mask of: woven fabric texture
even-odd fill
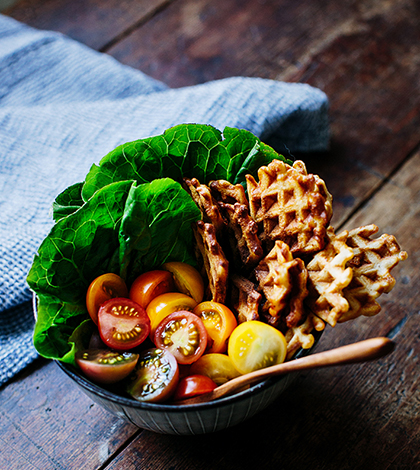
[[[197,123],[210,124],[221,130],[226,126],[244,128],[263,139],[273,136],[292,152],[321,151],[328,147],[328,99],[322,91],[305,84],[287,83],[257,78],[234,77],[189,87],[172,89],[138,71],[121,64],[108,55],[99,53],[58,33],[36,30],[0,14],[0,302],[0,385],[5,383],[38,356],[31,342],[33,328],[32,295],[26,283],[26,277],[37,249],[52,226],[51,205],[56,195],[69,185],[83,180],[91,165],[119,144],[161,133],[167,128],[180,123]]]

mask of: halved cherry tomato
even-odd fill
[[[221,353],[226,351],[227,347],[227,341],[230,335],[237,325],[237,321],[236,318],[229,308],[224,305],[223,304],[211,301],[199,303],[194,309],[193,313],[200,317],[203,322],[209,336],[212,340],[211,345],[207,350],[208,353]]]
[[[112,298],[121,297],[128,297],[128,290],[125,282],[119,275],[112,273],[108,273],[98,277],[92,281],[87,291],[86,302],[87,309],[90,316],[96,325],[98,324],[98,312],[101,305]]]
[[[278,330],[272,326],[259,321],[248,321],[238,325],[232,333],[229,339],[228,348],[228,354],[237,370],[243,374],[284,362],[287,350],[287,344],[284,335]]]
[[[153,299],[149,304],[146,310],[151,322],[151,331],[150,336],[152,340],[154,333],[159,324],[165,317],[174,312],[184,310],[192,311],[197,304],[195,300],[185,294],[179,293],[165,293]]]
[[[134,369],[137,363],[139,355],[128,352],[121,352],[99,349],[90,349],[76,353],[76,362],[86,376],[94,382],[102,384],[112,384],[120,381],[127,377]]]
[[[108,347],[121,351],[131,349],[141,344],[148,336],[150,332],[150,321],[145,310],[137,304],[131,300],[126,298],[116,298],[108,301],[100,307],[98,314],[98,326],[101,339]]]
[[[154,342],[157,347],[170,351],[175,357],[179,364],[190,364],[198,359],[204,352],[206,348],[208,335],[201,319],[190,311],[177,311],[165,317],[156,329],[154,336]]]
[[[174,401],[182,400],[204,394],[213,391],[217,386],[215,382],[208,377],[203,375],[192,375],[181,378],[173,396]]]
[[[230,357],[225,354],[215,353],[208,354],[205,354],[190,366],[190,374],[197,374],[206,376],[213,380],[218,386],[240,375],[242,375],[236,370]]]
[[[175,358],[170,352],[157,348],[151,348],[141,353],[135,370],[128,380],[129,382],[126,388],[127,392],[134,398],[139,401],[152,402],[161,402],[167,399],[174,393],[178,383],[179,377],[179,370],[177,362]]]
[[[193,298],[198,303],[202,301],[204,296],[204,282],[199,272],[192,266],[186,263],[180,262],[168,262],[163,264],[162,268],[172,273],[175,285],[179,291]]]
[[[137,277],[131,286],[129,293],[129,298],[136,302],[142,307],[146,309],[151,300],[156,297],[167,292],[171,292],[175,291],[174,281],[171,272],[164,270],[152,270],[144,273]]]

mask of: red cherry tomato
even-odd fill
[[[171,292],[175,291],[175,287],[172,274],[168,271],[164,270],[153,270],[142,274],[136,278],[131,287],[129,293],[129,298],[137,303],[142,307],[146,309],[151,300],[158,296],[167,292]]]
[[[202,356],[206,348],[208,336],[205,327],[199,317],[188,311],[177,311],[165,317],[156,329],[154,336],[154,342],[157,347],[170,351],[175,357],[179,364],[190,364]]]
[[[161,402],[169,398],[174,392],[177,386],[179,378],[179,371],[177,362],[175,358],[170,352],[156,348],[151,348],[141,353],[135,370],[128,379],[129,382],[126,388],[127,392],[134,398],[139,401],[152,402]]]
[[[98,324],[98,312],[101,305],[112,298],[121,297],[128,297],[128,290],[124,280],[116,274],[112,273],[108,273],[98,277],[92,281],[87,291],[86,300],[86,304],[89,314],[96,325]]]
[[[139,355],[127,352],[119,352],[100,349],[92,349],[79,352],[76,355],[76,363],[80,368],[86,377],[97,383],[104,384],[110,384],[118,382],[127,377],[133,370],[137,363]]]
[[[209,353],[224,353],[227,349],[227,342],[232,332],[238,324],[236,318],[230,309],[223,304],[211,301],[207,301],[199,304],[194,308],[193,313],[199,316],[203,322],[209,336],[212,340],[211,345],[206,352]]]
[[[197,375],[192,375],[181,378],[173,396],[173,401],[178,401],[193,397],[207,393],[213,391],[217,386],[215,382],[207,376],[201,375],[195,374]]]
[[[116,298],[108,301],[100,307],[98,314],[98,326],[101,339],[109,348],[121,351],[131,349],[141,344],[148,336],[150,332],[150,321],[145,310],[130,299],[122,298]]]

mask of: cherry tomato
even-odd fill
[[[181,293],[165,293],[153,299],[149,304],[146,310],[151,322],[151,330],[150,337],[153,339],[154,332],[161,321],[170,314],[177,311],[184,310],[192,311],[197,304],[197,303],[193,298]]]
[[[197,374],[206,376],[213,380],[218,385],[220,385],[240,375],[241,375],[235,368],[231,359],[226,354],[215,353],[205,354],[190,366],[190,374]]]
[[[238,325],[232,333],[229,339],[228,348],[228,354],[232,361],[234,366],[239,372],[243,374],[266,367],[284,362],[287,350],[287,344],[284,335],[278,330],[272,326],[259,321],[248,321]]]
[[[99,349],[90,349],[76,353],[76,362],[82,371],[88,378],[97,383],[104,384],[112,384],[120,381],[127,377],[134,369],[137,363],[139,355],[128,352],[121,352]]]
[[[203,375],[192,375],[181,378],[173,396],[174,401],[182,400],[204,394],[213,391],[217,386],[215,382],[208,377]]]
[[[150,321],[145,310],[137,304],[131,300],[126,298],[116,298],[108,301],[100,307],[98,314],[98,326],[101,339],[108,347],[121,351],[131,349],[141,344],[148,336],[150,332]]]
[[[208,334],[212,341],[210,346],[206,352],[211,353],[221,353],[226,351],[228,338],[237,325],[237,321],[236,318],[229,308],[219,303],[211,301],[199,303],[194,309],[193,313],[200,317],[203,322]]]
[[[205,327],[199,317],[188,311],[177,311],[165,317],[156,329],[154,336],[154,342],[157,347],[168,350],[174,355],[179,364],[190,364],[198,359],[204,352],[206,348],[208,336]]]
[[[165,270],[153,270],[142,274],[136,278],[131,287],[129,293],[129,298],[137,303],[142,307],[146,309],[151,300],[156,297],[167,292],[171,292],[175,291],[175,287],[172,275],[171,273]]]
[[[175,285],[179,291],[193,298],[198,303],[202,301],[204,296],[204,282],[199,272],[192,266],[186,263],[180,262],[167,262],[161,267],[171,273],[172,273]]]
[[[87,291],[86,302],[87,309],[90,316],[96,325],[98,324],[98,312],[101,305],[112,298],[121,297],[128,297],[128,290],[124,280],[116,274],[112,273],[108,273],[98,277],[92,281]]]
[[[167,399],[174,393],[178,383],[179,377],[179,370],[177,362],[175,358],[170,352],[157,348],[151,348],[141,353],[136,368],[129,378],[129,382],[126,388],[127,392],[134,398],[139,401],[152,402],[161,402]]]

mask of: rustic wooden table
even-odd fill
[[[175,87],[236,75],[256,76],[280,80],[305,82],[324,90],[331,100],[332,145],[329,153],[303,156],[310,171],[320,174],[334,196],[334,227],[351,228],[374,221],[382,232],[393,233],[410,257],[393,271],[398,283],[390,295],[381,297],[382,311],[377,317],[361,319],[326,330],[318,349],[322,350],[374,336],[388,336],[398,344],[393,355],[373,363],[301,373],[297,381],[273,406],[241,425],[217,434],[193,437],[164,436],[141,430],[102,410],[76,388],[54,363],[40,359],[0,390],[1,409],[0,468],[5,470],[30,469],[172,469],[193,470],[251,468],[372,469],[420,469],[420,282],[418,269],[420,228],[420,4],[415,0],[346,0],[124,0],[22,0],[4,13],[35,27],[59,31]]]

